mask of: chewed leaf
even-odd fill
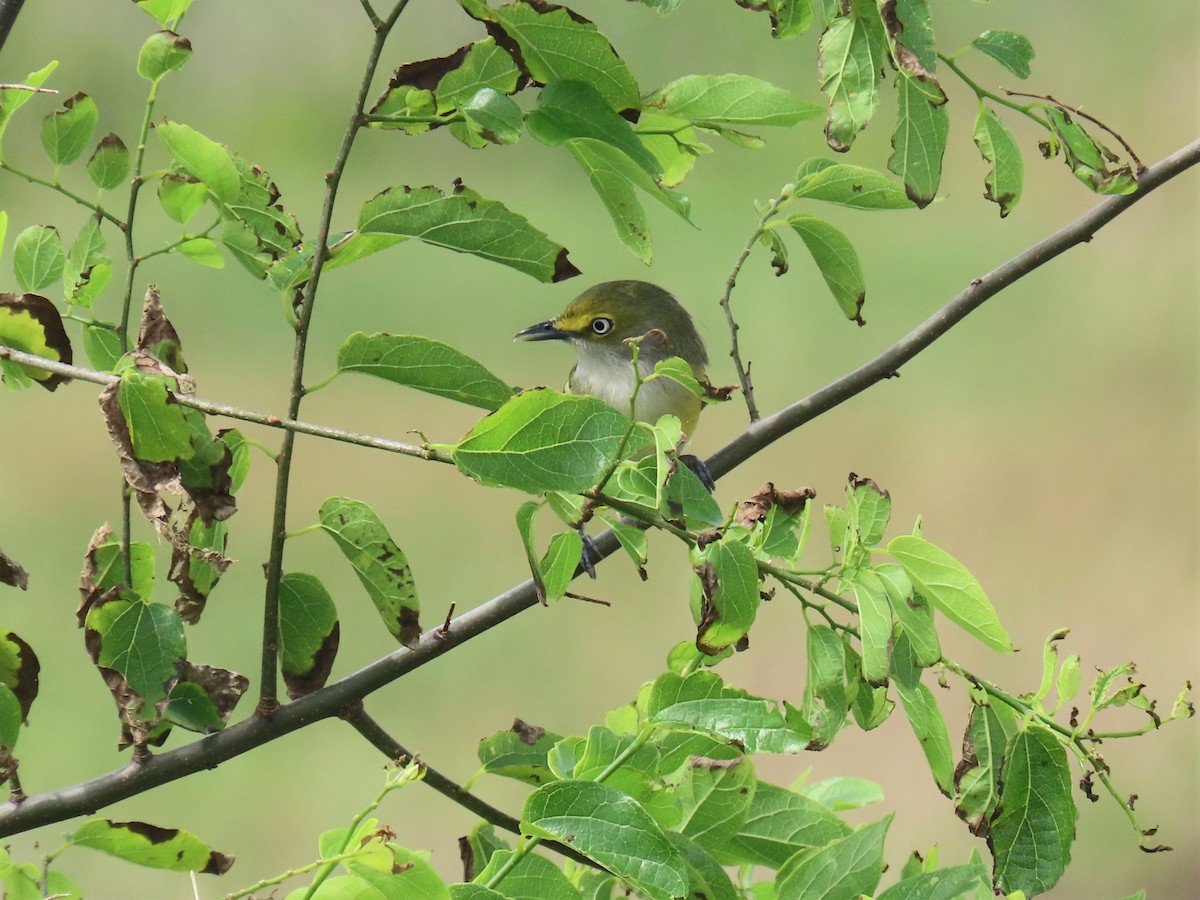
[[[1011,132],[993,111],[981,102],[973,133],[974,140],[984,159],[992,166],[985,178],[985,198],[998,204],[1002,218],[1007,216],[1019,201],[1023,185],[1023,162],[1018,145]]]
[[[727,537],[706,547],[703,563],[695,568],[701,587],[702,600],[696,645],[703,653],[714,654],[743,640],[753,623],[761,600],[759,574],[752,551],[744,543]]]
[[[488,410],[496,410],[514,395],[511,388],[474,359],[439,341],[419,336],[383,334],[368,335],[357,333],[350,336],[339,349],[337,363],[339,371],[364,373]]]
[[[326,500],[321,506],[319,516],[321,526],[328,532],[352,566],[375,605],[388,631],[405,646],[414,647],[420,638],[419,605],[414,579],[405,555],[390,537],[385,527],[373,510],[366,504],[353,499],[336,497]]]

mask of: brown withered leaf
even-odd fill
[[[19,295],[11,292],[0,292],[0,311],[7,310],[10,315],[27,316],[40,326],[45,347],[57,354],[58,361],[68,364],[73,362],[73,352],[60,315],[53,303],[41,295],[29,293]],[[33,380],[47,390],[53,391],[61,384],[71,380],[66,376],[25,368],[25,372]],[[29,352],[42,349],[18,346],[13,348]]]
[[[712,385],[707,379],[700,379],[700,383],[704,391],[704,396],[709,399],[719,402],[728,401],[737,389],[737,385],[719,386]]]
[[[756,523],[765,519],[772,506],[779,506],[785,514],[792,515],[801,511],[809,500],[816,496],[812,488],[804,488],[797,490],[777,490],[772,482],[768,482],[753,495],[740,503],[734,520],[736,524],[751,527]]]
[[[245,676],[227,669],[192,663],[184,658],[176,662],[176,670],[178,674],[178,682],[189,682],[200,686],[215,706],[223,724],[227,724],[231,714],[249,686],[249,680]]]
[[[151,718],[145,718],[145,702],[129,685],[125,677],[114,669],[103,666],[96,666],[115,700],[121,725],[121,736],[117,746],[118,751],[131,746],[136,747],[139,755],[148,746],[162,746],[169,734],[172,726],[162,718],[170,699],[165,695],[154,705]]]
[[[156,285],[149,285],[145,295],[140,326],[135,346],[136,350],[149,352],[176,373],[187,373],[187,367],[182,353],[181,342],[178,334],[162,308],[160,292]]]
[[[109,525],[106,523],[96,530],[88,544],[85,554],[84,565],[80,578],[81,601],[77,611],[77,619],[78,627],[84,627],[88,613],[100,595],[99,585],[97,579],[97,565],[95,557],[96,550],[102,545],[108,542],[112,535],[112,531]]]
[[[721,650],[704,643],[702,637],[709,626],[719,618],[719,613],[714,601],[719,588],[715,567],[710,562],[706,562],[693,568],[700,581],[702,596],[702,604],[697,629],[696,648],[701,652],[707,655],[714,655]]]
[[[178,466],[172,462],[148,462],[137,458],[134,453],[131,435],[118,399],[119,382],[114,382],[100,391],[99,402],[110,440],[117,454],[126,482],[131,488],[143,514],[174,546],[177,541],[171,540],[170,511],[159,495],[165,491],[177,496],[183,493]]]
[[[525,722],[519,718],[514,718],[511,730],[518,736],[522,743],[533,746],[546,735],[546,730],[542,727],[530,724]]]
[[[28,573],[17,561],[0,550],[0,582],[14,586],[22,590],[27,590],[28,580]]]
[[[184,530],[190,536],[186,546],[172,546],[172,554],[167,579],[179,588],[180,593],[175,602],[175,609],[186,624],[196,624],[200,618],[211,590],[234,560],[223,555],[227,541],[227,534],[221,534],[219,547],[192,545],[191,539],[194,529],[191,525]],[[202,590],[195,582],[191,568],[193,560],[213,568],[207,590]],[[191,520],[194,527],[197,514],[193,512]]]

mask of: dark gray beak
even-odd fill
[[[559,330],[555,325],[555,320],[550,320],[526,327],[515,335],[514,340],[528,341],[559,340],[571,337],[570,333]]]

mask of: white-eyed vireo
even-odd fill
[[[639,368],[643,377],[652,373],[658,360],[678,356],[688,363],[699,382],[706,383],[707,351],[688,311],[666,290],[648,282],[627,280],[600,283],[576,297],[556,318],[522,329],[514,338],[527,341],[566,340],[575,348],[578,359],[568,378],[567,392],[596,396],[627,416],[630,412],[630,401],[636,382],[632,365],[633,349],[625,340],[642,337],[638,350]],[[633,417],[653,425],[661,415],[672,414],[679,418],[685,436],[694,432],[703,403],[695,394],[670,378],[657,378],[643,384],[638,393]]]

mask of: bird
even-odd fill
[[[568,378],[567,393],[597,397],[624,414],[629,415],[636,381],[632,365],[633,349],[628,340],[643,337],[638,348],[638,364],[642,379],[654,372],[656,362],[678,356],[691,366],[692,373],[701,384],[706,384],[707,351],[690,314],[670,292],[654,284],[636,279],[602,282],[581,293],[555,318],[526,327],[517,333],[514,340],[529,341],[561,340],[572,344],[578,359]],[[632,413],[635,420],[654,424],[665,413],[677,416],[686,439],[694,432],[703,404],[702,399],[686,387],[669,378],[657,378],[641,384]],[[711,478],[700,477],[711,486]]]

